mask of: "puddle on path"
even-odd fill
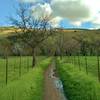
[[[55,68],[54,65],[51,69],[51,73],[50,71],[49,77],[53,79],[53,82],[55,86],[59,92],[60,96],[61,96],[61,100],[69,100],[67,99],[66,98],[64,94],[64,91],[62,82],[57,76],[55,72]]]

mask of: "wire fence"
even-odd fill
[[[2,87],[6,85],[10,82],[17,79],[23,75],[24,74],[28,72],[32,67],[32,57],[30,56],[14,56],[16,57],[12,56],[14,57],[2,58],[1,56],[0,61],[0,87]]]
[[[99,79],[98,80],[100,83],[100,57],[98,56],[81,56],[77,55],[79,56],[67,56],[63,57],[65,63],[70,63],[74,65],[74,67],[78,67],[80,71],[85,71],[87,75],[90,74]]]

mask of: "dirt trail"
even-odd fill
[[[55,72],[55,63],[53,62],[46,71],[45,74],[45,83],[44,96],[44,100],[67,100],[64,95],[62,90],[62,86],[58,83],[60,83],[58,78],[56,77]]]

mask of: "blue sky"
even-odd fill
[[[7,26],[11,25],[8,17],[14,15],[15,11],[15,8],[13,7],[17,7],[18,0],[1,0],[0,3],[0,26]],[[73,21],[74,24],[72,24],[69,16],[67,15],[63,17],[67,17],[62,19],[64,20],[60,21],[59,25],[64,28],[91,28],[96,27],[93,25],[95,24],[90,21],[85,21],[81,23],[82,24],[78,26],[76,25],[77,26],[73,25],[77,23],[76,22],[78,22],[77,20],[75,23]],[[60,1],[59,3],[57,3],[59,5],[56,5],[56,3],[55,4],[55,7],[52,7],[55,8],[56,7],[56,9],[53,10],[55,10],[55,14],[58,14],[59,11],[60,12],[59,10],[58,11],[57,13],[57,7],[58,7],[58,10],[59,8],[60,8],[61,4],[60,6],[61,3],[60,2],[62,1],[60,0],[57,1]],[[49,1],[51,0],[44,0],[48,2]],[[68,0],[65,1],[66,4],[68,3],[66,1],[68,1]],[[61,13],[62,15],[64,14],[62,13]],[[56,0],[53,0],[55,1],[56,1]],[[72,16],[74,16],[73,14]],[[77,17],[76,19],[78,19]],[[97,25],[96,23],[95,25]],[[59,14],[60,15],[60,13]]]
[[[71,24],[70,25],[70,21],[65,19],[60,22],[61,27],[68,28],[77,28],[90,29],[94,27],[94,25],[90,22],[86,22],[82,24],[82,25],[78,27],[79,26],[75,26]]]
[[[11,16],[13,16],[11,15],[16,12],[14,11],[15,9],[13,8],[16,4],[17,1],[15,0],[1,0],[0,3],[0,26],[5,26],[10,24],[9,19],[8,17]]]

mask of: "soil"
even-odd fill
[[[54,81],[55,83],[55,77],[56,79],[55,72],[54,64],[53,62],[50,66],[49,64],[49,67],[46,71],[44,77],[45,75],[45,82],[44,87],[45,85],[44,92],[44,100],[65,100],[58,88],[56,87]],[[67,99],[66,98],[66,100],[67,100]]]

